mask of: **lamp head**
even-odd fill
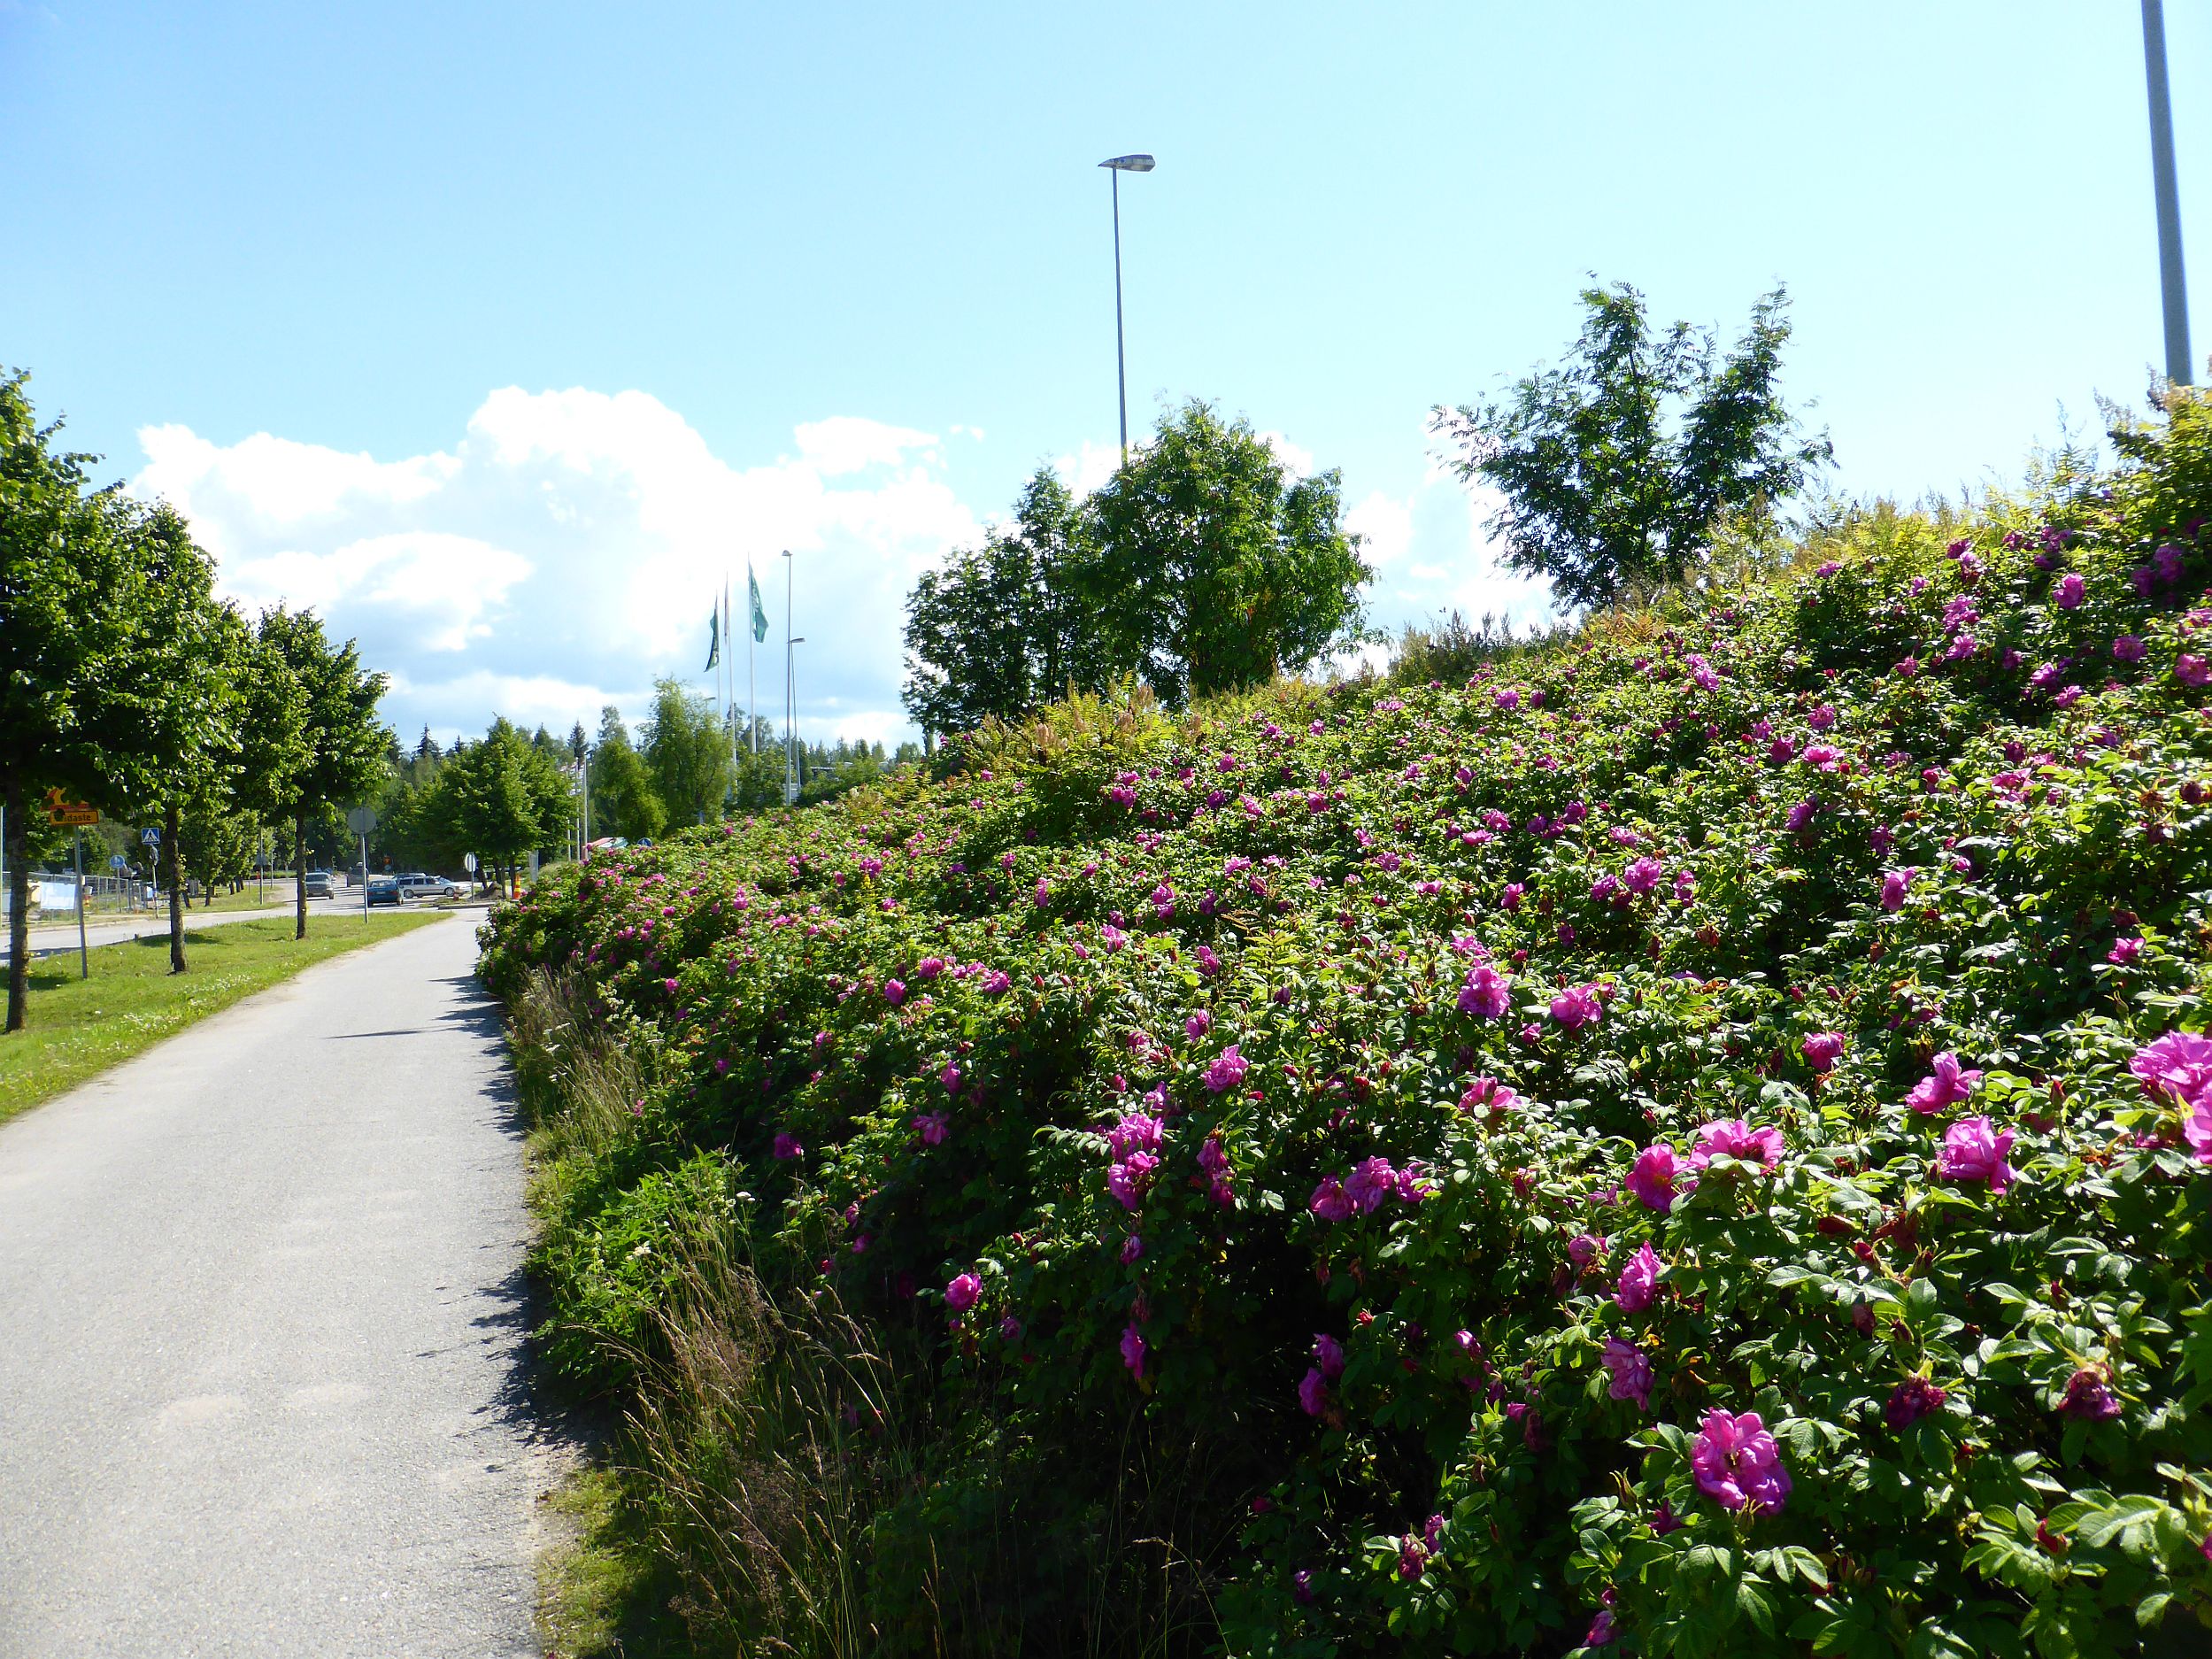
[[[1120,171],[1144,173],[1153,170],[1156,164],[1154,157],[1145,153],[1134,153],[1110,158],[1098,164],[1101,167]]]

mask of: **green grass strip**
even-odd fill
[[[427,914],[378,914],[368,919],[314,914],[305,940],[294,940],[291,918],[264,919],[206,928],[187,924],[188,973],[170,976],[166,933],[97,947],[89,952],[90,978],[81,978],[75,950],[35,959],[29,970],[30,994],[25,1030],[0,1038],[0,1123],[139,1053],[162,1039],[318,961],[408,931],[434,919]]]

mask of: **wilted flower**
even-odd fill
[[[1136,1321],[1132,1320],[1127,1325],[1120,1341],[1120,1351],[1124,1365],[1135,1376],[1142,1377],[1147,1354],[1147,1346]]]
[[[2005,1156],[2015,1137],[2012,1130],[1997,1131],[1988,1116],[1976,1116],[1954,1124],[1948,1130],[1938,1158],[1938,1172],[1947,1179],[1987,1183],[1993,1193],[2002,1193],[2010,1183],[2013,1174]]]
[[[1717,1408],[1708,1411],[1692,1443],[1692,1463],[1699,1487],[1727,1509],[1735,1510],[1753,1503],[1767,1513],[1780,1509],[1792,1488],[1792,1480],[1781,1465],[1777,1444],[1756,1411],[1737,1415]]]
[[[1655,1376],[1648,1355],[1642,1348],[1618,1337],[1607,1337],[1604,1344],[1600,1359],[1610,1375],[1607,1393],[1611,1399],[1634,1401],[1640,1409],[1648,1410]]]
[[[1325,1408],[1328,1394],[1328,1385],[1322,1371],[1317,1369],[1309,1369],[1298,1385],[1298,1396],[1302,1410],[1309,1416],[1320,1417]]]
[[[1898,1385],[1884,1405],[1884,1419],[1892,1430],[1901,1430],[1923,1416],[1940,1409],[1946,1397],[1946,1392],[1924,1377],[1914,1377]]]
[[[1345,1367],[1345,1355],[1341,1342],[1327,1333],[1316,1333],[1312,1351],[1322,1376],[1332,1381],[1342,1376]]]
[[[1569,1259],[1578,1269],[1587,1271],[1601,1259],[1607,1248],[1607,1241],[1604,1237],[1582,1234],[1570,1240],[1568,1246]]]
[[[2068,1381],[2059,1409],[2066,1416],[2091,1422],[2106,1421],[2122,1415],[2124,1408],[2111,1389],[2103,1373],[2094,1369],[2076,1370]]]
[[[795,1160],[804,1154],[804,1146],[788,1132],[779,1131],[774,1138],[771,1149],[772,1157],[780,1161]]]

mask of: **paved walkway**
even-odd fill
[[[472,979],[474,915],[464,914],[310,969],[0,1129],[0,1659],[219,1655],[393,1659],[412,1655],[531,1655],[535,1510],[561,1453],[535,1435],[520,1368],[526,1226],[519,1143],[495,1014]]]

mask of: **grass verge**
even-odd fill
[[[543,1501],[560,1520],[565,1537],[541,1555],[538,1565],[539,1621],[548,1659],[688,1659],[695,1652],[683,1621],[671,1603],[678,1587],[665,1559],[653,1548],[642,1505],[617,1471],[588,1466],[574,1472]]]
[[[307,939],[294,940],[290,919],[275,918],[187,930],[188,974],[170,976],[166,933],[96,948],[89,953],[90,977],[82,979],[74,952],[35,960],[29,970],[30,999],[25,1030],[0,1038],[0,1123],[37,1105],[185,1028],[318,961],[411,930],[432,919],[426,915],[376,914],[370,919],[312,917]]]

